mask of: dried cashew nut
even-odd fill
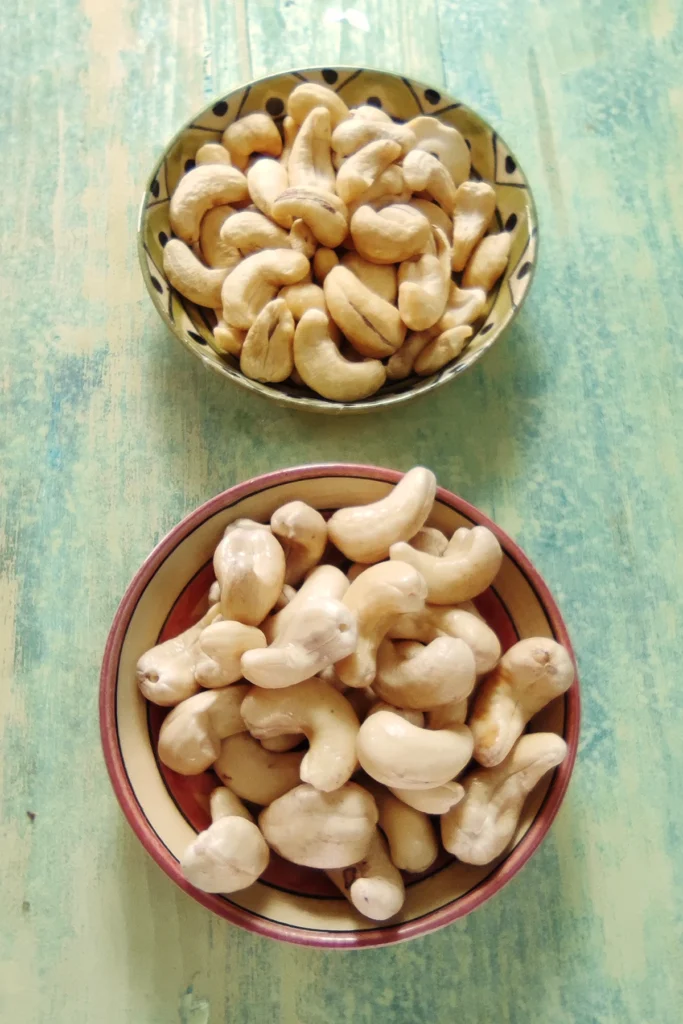
[[[310,228],[301,218],[294,220],[289,233],[289,243],[291,248],[301,253],[309,259],[313,257],[317,249],[318,245],[317,239]]]
[[[221,231],[221,239],[224,245],[237,249],[242,253],[251,253],[258,250],[269,249],[287,249],[290,245],[288,233],[275,224],[266,216],[262,213],[254,210],[243,210],[234,213],[225,221]]]
[[[476,526],[472,528],[462,527],[455,531],[442,555],[436,556],[417,550],[408,543],[395,543],[390,550],[390,558],[396,558],[415,566],[424,577],[428,587],[428,600],[429,604],[448,605],[459,604],[481,594],[494,580],[502,564],[503,554],[496,536],[486,526]]]
[[[270,852],[266,842],[247,810],[236,796],[223,787],[218,787],[211,795],[211,807],[212,823],[208,829],[200,833],[185,851],[180,861],[184,876],[193,885],[202,891],[226,893],[238,891],[251,885],[262,875],[268,865]]]
[[[205,164],[193,168],[181,178],[170,200],[169,213],[170,226],[175,234],[189,245],[199,241],[201,220],[213,206],[225,205],[248,198],[249,193],[245,176],[235,167],[217,164]]]
[[[450,289],[445,311],[435,327],[436,334],[440,334],[453,328],[471,324],[483,314],[486,306],[487,298],[486,292],[479,288],[467,289],[459,288],[455,282],[451,282]]]
[[[427,192],[444,210],[447,214],[452,215],[455,203],[456,188],[448,168],[434,155],[424,149],[416,148],[407,154],[403,162],[403,174],[406,185],[414,192]]]
[[[307,310],[314,309],[328,315],[327,306],[322,287],[305,280],[297,284],[287,286],[280,291],[279,297],[285,301],[295,321],[299,321]]]
[[[285,574],[285,557],[281,546],[268,530],[237,528],[225,534],[215,550],[213,561],[215,574],[220,586],[220,608],[223,618],[254,626],[262,622],[275,604],[282,590]]]
[[[162,724],[158,741],[158,754],[161,761],[174,771],[184,775],[197,775],[209,768],[218,759],[223,739],[246,730],[240,711],[241,705],[249,689],[246,685],[236,685],[220,690],[213,690],[197,693],[173,708]]]
[[[333,91],[323,86],[307,82],[296,87],[290,94],[287,100],[287,112],[297,125],[302,125],[307,116],[314,108],[323,106],[329,110],[332,126],[335,127],[350,116],[349,109],[342,99]]]
[[[370,262],[354,252],[348,252],[342,257],[341,265],[349,270],[367,287],[387,303],[395,304],[398,292],[397,271],[393,264],[385,264],[381,265]]]
[[[222,286],[228,275],[228,270],[223,268],[207,268],[181,239],[171,238],[163,249],[163,269],[171,285],[190,301],[199,305],[215,308],[220,307]]]
[[[222,309],[219,313],[218,323],[213,327],[213,336],[216,349],[222,354],[228,354],[239,357],[246,335],[245,331],[239,330],[228,325],[222,320]]]
[[[443,846],[463,863],[481,865],[488,864],[502,853],[514,837],[526,798],[543,776],[564,760],[567,750],[565,740],[552,733],[536,733],[522,736],[504,761],[494,768],[483,768],[470,773],[463,781],[465,798],[440,819]]]
[[[309,263],[303,255],[288,249],[269,249],[249,255],[226,279],[222,292],[223,318],[228,325],[248,331],[264,307],[275,298],[280,286],[298,282],[309,272]]]
[[[429,815],[444,815],[464,797],[464,788],[460,783],[451,781],[439,786],[424,790],[413,790],[391,787],[389,791],[401,801],[410,807]]]
[[[434,234],[437,251],[436,255],[424,254],[400,264],[398,272],[398,308],[402,321],[411,331],[423,331],[435,325],[444,312],[449,292],[450,278],[450,249],[446,237],[440,229],[435,229]]]
[[[481,288],[488,293],[493,287],[503,273],[508,262],[511,245],[511,235],[505,231],[500,233],[485,236],[474,249],[466,266],[462,279],[463,288]]]
[[[381,140],[390,140],[399,144],[400,148],[400,155],[404,155],[415,146],[417,140],[415,134],[404,125],[395,124],[391,121],[371,120],[355,117],[351,117],[337,126],[332,134],[331,142],[332,148],[339,156],[346,157],[356,152],[370,143]]]
[[[384,921],[396,915],[405,902],[405,888],[401,874],[392,862],[387,851],[386,842],[380,833],[376,830],[367,853],[361,861],[345,868],[329,869],[326,873],[331,880],[348,899],[358,912],[373,920]]]
[[[349,582],[343,572],[335,566],[324,564],[315,568],[310,572],[293,599],[283,609],[263,623],[263,630],[269,642],[273,642],[285,632],[295,621],[310,598],[323,599],[341,600],[348,589]]]
[[[452,257],[452,270],[463,271],[474,248],[484,236],[492,220],[496,206],[496,193],[489,183],[474,181],[466,181],[457,188],[453,212]]]
[[[497,663],[501,654],[500,643],[494,631],[490,628],[471,604],[466,604],[461,607],[452,608],[427,605],[415,615],[405,615],[394,621],[388,636],[393,639],[412,639],[427,644],[440,636],[451,636],[464,640],[472,650],[475,657],[476,671],[478,675],[491,671]]]
[[[336,181],[336,190],[341,199],[346,203],[351,203],[373,186],[378,177],[402,154],[401,146],[390,139],[384,138],[365,145],[346,160],[338,170]]]
[[[271,517],[270,524],[273,534],[278,538],[285,553],[286,565],[285,583],[295,586],[299,584],[307,572],[319,563],[323,555],[327,541],[327,524],[322,515],[315,509],[301,501],[292,501],[280,507]]]
[[[331,192],[314,186],[303,186],[295,188],[287,188],[279,196],[272,206],[272,215],[275,221],[285,227],[289,227],[295,218],[300,218],[307,224],[320,244],[329,248],[334,248],[341,244],[348,230],[347,211],[343,202]]]
[[[485,767],[495,767],[505,758],[531,718],[548,703],[568,690],[574,680],[574,665],[566,649],[555,641],[544,637],[520,640],[504,654],[497,666],[477,691],[469,718],[475,744],[474,755],[477,761]]]
[[[300,784],[300,767],[304,756],[303,752],[278,752],[267,750],[247,732],[243,731],[224,740],[218,757],[213,767],[221,782],[239,797],[253,803],[266,806]]]
[[[327,276],[323,285],[325,298],[330,315],[348,340],[360,354],[368,357],[381,358],[392,355],[403,342],[405,335],[405,329],[397,309],[380,297],[356,277],[354,273],[344,266],[337,266]]]
[[[284,139],[283,149],[279,159],[279,161],[284,168],[287,168],[291,151],[299,129],[299,126],[293,118],[288,115],[283,119],[282,128]]]
[[[195,679],[202,687],[213,688],[229,686],[242,678],[241,658],[245,651],[255,648],[264,648],[268,645],[265,636],[259,629],[238,622],[219,619],[204,629],[197,640],[197,654],[195,668]]]
[[[403,802],[386,789],[374,783],[368,783],[367,788],[375,800],[378,810],[378,826],[385,835],[389,848],[392,863],[400,870],[412,873],[420,873],[427,870],[437,858],[439,851],[437,839],[432,825],[427,815]]]
[[[212,142],[201,145],[194,157],[196,165],[213,164],[220,164],[231,165],[232,161],[228,151],[221,143]]]
[[[334,193],[335,189],[335,171],[332,165],[330,146],[331,128],[330,111],[325,107],[320,106],[312,109],[303,122],[293,143],[287,166],[290,187],[314,187]]]
[[[460,639],[449,637],[439,637],[426,646],[413,641],[394,642],[385,639],[379,647],[377,658],[377,674],[373,683],[373,690],[383,699],[396,706],[426,710],[467,697],[474,687],[476,677],[474,656],[468,645]]]
[[[252,153],[265,154],[272,157],[280,157],[282,150],[282,140],[276,124],[267,113],[257,112],[242,117],[228,125],[223,134],[222,141],[224,146],[228,151],[234,165],[244,172]]]
[[[367,104],[354,108],[350,111],[350,118],[373,121],[378,121],[386,123],[392,123],[390,115],[380,108],[371,104]]]
[[[326,276],[339,262],[336,252],[332,248],[322,247],[315,252],[313,259],[313,270],[314,276],[318,284],[322,285]]]
[[[142,655],[136,664],[136,678],[142,695],[151,702],[161,706],[174,706],[196,693],[199,687],[195,677],[195,667],[197,655],[196,643],[201,633],[218,615],[220,609],[214,605],[196,624],[177,636],[153,647]]]
[[[421,376],[428,376],[437,372],[453,359],[459,355],[473,332],[470,326],[460,326],[445,331],[429,342],[421,351],[415,361],[413,368],[415,373]]]
[[[310,388],[328,400],[344,402],[360,400],[374,394],[386,381],[386,369],[379,360],[370,359],[359,362],[350,361],[341,354],[331,335],[331,327],[328,315],[314,309],[306,312],[297,325],[294,341],[294,358],[295,366],[302,379]]]
[[[286,380],[293,370],[293,358],[294,319],[284,299],[276,298],[267,304],[255,319],[246,336],[240,354],[240,368],[243,374],[251,379],[267,383],[276,383]]]
[[[358,253],[364,258],[377,263],[395,263],[404,261],[422,251],[431,239],[431,225],[425,216],[419,211],[406,204],[394,204],[377,211],[370,206],[365,205],[358,208],[351,218],[350,227],[351,236]]]
[[[416,148],[432,154],[445,166],[456,186],[469,178],[471,161],[469,149],[463,137],[456,129],[444,124],[433,117],[419,116],[407,123],[406,127],[415,133],[417,139]]]
[[[448,783],[464,769],[472,754],[472,736],[467,726],[454,726],[444,730],[435,731],[417,727],[392,712],[382,711],[367,718],[361,726],[357,738],[357,752],[359,761],[365,772],[377,781],[392,788],[407,789],[428,789]]]
[[[287,189],[289,182],[287,171],[283,165],[274,159],[263,158],[257,160],[249,169],[247,173],[247,182],[250,196],[252,201],[259,210],[267,216],[273,218],[272,210],[274,202]],[[289,229],[291,226],[291,222],[283,224],[279,222],[280,226]]]
[[[444,210],[435,203],[429,200],[414,197],[410,199],[408,205],[414,208],[424,215],[429,221],[433,229],[438,228],[445,233],[446,238],[450,238],[452,234],[452,220]]]
[[[335,512],[328,522],[328,533],[331,540],[349,560],[369,564],[378,562],[388,557],[389,547],[401,540],[408,540],[420,530],[431,512],[436,492],[436,478],[431,471],[422,467],[415,467],[405,474],[383,499],[367,505],[345,507]]]
[[[401,167],[395,164],[390,164],[374,181],[370,187],[357,196],[348,206],[350,217],[362,205],[367,203],[379,208],[389,202],[407,202],[410,198],[410,191],[406,188]]]
[[[287,733],[301,733],[309,740],[309,748],[303,757],[300,769],[300,779],[319,790],[327,792],[337,790],[347,782],[357,767],[356,741],[359,725],[355,712],[346,698],[333,687],[318,678],[311,678],[294,686],[278,690],[267,690],[254,687],[244,701],[242,708],[243,718],[251,734],[259,739],[267,739]]]
[[[200,228],[199,249],[203,260],[210,267],[227,268],[230,272],[241,261],[242,255],[236,247],[223,239],[222,234],[222,228],[226,221],[237,213],[232,206],[227,205],[212,208],[203,217]]]
[[[404,343],[389,359],[387,365],[387,377],[392,380],[401,380],[407,378],[413,371],[415,361],[424,348],[429,344],[433,337],[433,328],[424,331],[408,333]]]

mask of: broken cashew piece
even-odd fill
[[[485,526],[476,526],[472,528],[462,527],[455,531],[442,555],[436,556],[418,551],[411,544],[397,543],[390,550],[390,558],[395,558],[415,566],[427,581],[428,599],[429,604],[448,605],[458,604],[476,597],[488,588],[494,580],[502,564],[503,554],[496,536]]]
[[[301,733],[309,740],[309,748],[303,756],[300,768],[301,781],[308,783],[318,790],[327,792],[337,790],[347,782],[357,767],[356,738],[359,728],[359,722],[348,700],[332,686],[318,678],[313,678],[281,690],[252,688],[242,706],[242,714],[247,727],[252,735],[259,739],[268,739],[287,733]]]
[[[418,210],[406,204],[394,204],[377,211],[370,206],[360,206],[350,219],[350,230],[352,239],[358,253],[365,259],[378,263],[400,263],[423,251],[431,239],[431,225],[425,216]]]
[[[235,167],[217,164],[205,164],[193,168],[181,178],[170,200],[169,217],[171,228],[176,235],[189,245],[199,241],[201,221],[205,214],[214,206],[225,205],[248,198],[249,194],[246,177]]]
[[[497,666],[477,691],[469,718],[475,744],[474,755],[477,761],[485,767],[495,767],[505,758],[531,718],[552,700],[566,692],[574,681],[574,667],[570,656],[564,647],[549,638],[537,637],[522,640],[506,651]]]
[[[324,293],[330,315],[353,347],[362,355],[373,358],[383,358],[391,355],[402,345],[405,335],[405,327],[396,308],[381,298],[344,266],[337,266],[327,276],[324,283]]]
[[[213,769],[223,783],[242,799],[265,807],[298,785],[300,781],[300,768],[304,752],[276,752],[267,750],[247,732],[243,731],[224,740]],[[251,687],[244,687],[248,692]]]
[[[305,222],[321,245],[330,248],[335,248],[341,244],[348,230],[347,211],[341,199],[330,191],[310,185],[286,188],[272,205],[272,218],[284,227],[290,227],[295,218],[300,218]]]
[[[348,252],[342,257],[341,265],[352,272],[363,284],[387,303],[395,304],[398,292],[397,273],[396,267],[392,264],[385,264],[381,265],[370,262],[354,252]]]
[[[403,802],[386,789],[374,783],[368,783],[367,788],[375,800],[378,810],[378,826],[385,835],[389,848],[392,863],[400,870],[412,873],[420,873],[427,870],[435,861],[440,851],[434,829],[427,815]]]
[[[218,787],[211,795],[211,807],[212,823],[208,829],[200,833],[185,851],[180,861],[184,876],[193,885],[202,891],[227,893],[241,890],[253,884],[263,873],[268,865],[270,853],[266,842],[247,810],[238,798],[224,787]]]
[[[367,718],[361,726],[357,738],[357,753],[360,764],[368,775],[391,788],[424,790],[442,785],[454,779],[470,760],[472,753],[472,736],[467,726],[456,726],[437,731],[417,727],[392,712],[382,711]]]
[[[376,829],[369,849],[364,859],[345,868],[328,869],[326,873],[331,880],[346,897],[359,913],[372,920],[384,921],[396,915],[405,902],[405,888],[401,874],[392,862],[387,850],[386,841]]]
[[[495,633],[482,618],[472,604],[467,603],[460,607],[451,608],[427,605],[415,615],[403,615],[394,622],[389,633],[390,639],[412,639],[427,644],[440,636],[451,636],[464,640],[473,651],[477,675],[489,672],[494,668],[500,658],[501,652],[500,643]]]
[[[453,210],[452,259],[452,269],[457,272],[464,270],[474,248],[484,236],[492,220],[496,206],[496,195],[494,189],[487,182],[466,181],[457,188]]]
[[[442,208],[450,216],[453,212],[455,203],[456,189],[452,176],[446,166],[432,153],[420,148],[415,148],[405,156],[403,163],[403,175],[407,186],[414,192],[427,192]]]
[[[413,369],[415,373],[421,376],[428,376],[437,372],[458,356],[462,351],[473,332],[470,326],[460,326],[445,331],[426,345],[416,358]]]
[[[302,279],[309,271],[309,261],[301,254],[288,249],[268,249],[249,256],[226,278],[222,291],[223,318],[229,326],[248,331],[264,307],[275,297],[278,290],[282,285],[293,284]]]
[[[336,184],[337,193],[345,203],[351,203],[372,187],[379,176],[400,156],[402,151],[400,144],[390,139],[384,138],[367,144],[345,160],[337,173]]]
[[[223,134],[222,141],[223,145],[228,151],[234,165],[244,172],[246,168],[250,157],[253,153],[264,154],[273,157],[280,157],[282,150],[282,141],[276,124],[267,113],[257,112],[242,117],[228,125]]]
[[[287,167],[290,187],[316,187],[334,193],[335,189],[335,171],[332,165],[330,146],[331,127],[330,112],[326,107],[321,106],[312,109],[305,118],[295,138],[289,155]]]
[[[299,584],[307,572],[319,563],[323,555],[327,541],[327,524],[320,512],[301,501],[292,501],[280,507],[271,517],[270,524],[273,534],[278,538],[285,553],[286,565],[285,583],[294,586]]]
[[[240,352],[240,368],[243,374],[251,379],[266,383],[276,383],[286,380],[292,372],[293,364],[294,319],[284,299],[276,298],[267,304],[258,315],[249,329]]]
[[[224,619],[238,621],[246,625],[257,626],[265,619],[277,600],[282,590],[285,574],[285,559],[283,550],[278,542],[267,529],[236,528],[225,534],[215,550],[213,561],[215,574],[220,586],[220,610]]]
[[[297,125],[302,125],[306,118],[314,108],[323,106],[327,108],[330,114],[331,124],[335,127],[350,116],[349,109],[342,99],[333,91],[317,84],[306,82],[296,87],[290,94],[287,100],[287,112]]]
[[[287,189],[289,181],[286,168],[276,160],[267,158],[257,159],[247,172],[247,182],[250,197],[255,206],[265,215],[272,218],[273,204],[282,193]],[[287,229],[291,228],[291,222],[279,225]]]
[[[467,775],[463,781],[465,797],[440,820],[443,846],[465,864],[486,865],[502,854],[515,835],[526,798],[544,775],[563,761],[567,752],[565,740],[552,733],[535,733],[522,736],[502,763],[495,767],[476,770]]]
[[[425,710],[465,698],[471,693],[476,679],[474,655],[468,645],[460,639],[449,637],[439,637],[426,646],[412,641],[397,642],[385,639],[379,647],[377,658],[377,674],[373,683],[373,688],[378,696],[396,706]]]
[[[218,759],[223,739],[246,730],[240,711],[241,705],[249,689],[246,685],[237,685],[223,689],[197,693],[174,708],[162,723],[158,741],[158,754],[161,761],[174,771],[186,776],[201,774]]]
[[[371,359],[357,362],[346,359],[340,352],[331,335],[331,325],[328,315],[314,309],[306,312],[297,325],[294,340],[294,358],[295,366],[305,384],[322,396],[332,401],[347,402],[360,400],[374,394],[386,381],[386,369],[379,360]]]
[[[464,798],[464,788],[459,782],[448,782],[443,785],[424,790],[413,790],[391,787],[389,791],[401,801],[410,807],[427,815],[441,815],[446,813]]]
[[[136,664],[136,678],[142,695],[151,702],[161,706],[174,706],[195,694],[199,688],[195,675],[195,667],[197,655],[196,643],[201,633],[217,616],[220,610],[215,604],[197,623],[179,635],[153,647],[142,655]]]
[[[424,150],[436,157],[448,170],[456,187],[469,178],[471,161],[470,152],[462,135],[455,129],[430,116],[419,116],[407,123],[406,127],[414,133],[417,139],[416,149]]]
[[[171,285],[190,301],[202,306],[217,308],[221,302],[221,290],[228,274],[227,268],[207,268],[184,242],[176,238],[171,238],[163,249],[163,269]]]
[[[221,239],[224,245],[237,249],[243,254],[265,249],[290,248],[290,241],[286,231],[275,224],[261,212],[253,210],[242,210],[235,212],[226,219],[221,230]]]
[[[462,277],[462,287],[467,288],[481,288],[488,293],[493,287],[503,273],[508,262],[511,245],[511,235],[505,231],[497,234],[487,235],[478,243],[469,259]]]
[[[206,688],[216,688],[228,686],[242,679],[241,657],[247,650],[267,647],[267,641],[260,629],[237,622],[220,619],[205,628],[200,634],[196,644],[197,652],[195,667],[195,677],[198,684]]]
[[[406,473],[384,498],[371,504],[346,507],[335,512],[328,522],[328,534],[333,543],[349,560],[366,564],[373,564],[387,558],[392,544],[412,538],[422,527],[431,513],[436,491],[436,478],[430,470],[422,467],[415,467]]]

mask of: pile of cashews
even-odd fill
[[[214,347],[239,359],[242,374],[259,382],[304,384],[328,400],[350,402],[370,397],[389,381],[434,374],[459,355],[473,334],[472,324],[484,315],[487,297],[508,264],[510,233],[489,233],[497,202],[492,186],[471,178],[470,152],[461,133],[433,117],[420,116],[402,125],[373,105],[349,109],[336,92],[321,85],[303,83],[291,92],[281,132],[268,113],[251,113],[228,125],[219,142],[204,143],[196,153],[195,166],[182,176],[169,202],[172,238],[164,247],[163,266],[171,285],[192,302],[215,311]]]
[[[341,508],[328,518],[300,500],[280,507],[266,524],[240,518],[228,526],[212,558],[216,579],[209,594],[209,610],[196,625],[145,653],[137,664],[138,685],[146,699],[171,709],[159,730],[158,757],[168,768],[187,776],[212,769],[220,783],[210,797],[212,824],[191,843],[181,861],[186,878],[200,890],[228,893],[249,886],[267,869],[271,849],[295,864],[324,870],[362,915],[384,921],[399,912],[406,896],[401,872],[425,872],[439,855],[438,825],[444,849],[464,863],[483,866],[501,855],[514,837],[526,798],[544,774],[565,759],[566,742],[554,733],[525,731],[532,716],[570,687],[575,673],[569,653],[551,638],[522,639],[502,655],[498,638],[470,602],[493,582],[503,561],[498,539],[484,526],[457,529],[450,539],[428,523],[437,487],[433,473],[419,466],[409,471],[385,498],[370,505]]]

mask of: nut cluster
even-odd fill
[[[487,296],[505,269],[511,246],[508,232],[489,233],[497,201],[491,184],[471,179],[470,152],[460,132],[433,117],[421,116],[400,125],[374,106],[349,109],[335,91],[307,82],[296,87],[289,96],[281,133],[268,113],[251,113],[227,126],[221,142],[201,145],[192,168],[180,179],[170,202],[170,222],[174,235],[164,248],[164,269],[171,284],[190,301],[215,310],[214,344],[218,351],[239,358],[242,373],[255,380],[272,384],[290,379],[333,401],[356,401],[373,395],[386,381],[436,373],[463,350],[486,308]]]
[[[324,870],[361,914],[380,921],[397,915],[406,897],[402,873],[426,871],[439,855],[438,830],[444,849],[464,863],[482,865],[499,857],[513,840],[526,797],[543,775],[566,757],[566,743],[554,733],[526,732],[530,718],[571,685],[575,669],[565,648],[543,636],[521,640],[503,654],[497,637],[470,602],[496,578],[503,556],[496,537],[486,527],[460,528],[449,538],[428,523],[437,485],[429,469],[411,469],[385,498],[370,505],[341,508],[329,518],[299,500],[278,508],[267,525],[242,518],[228,526],[214,553],[215,582],[209,594],[209,610],[195,626],[143,654],[137,665],[138,684],[146,699],[170,709],[157,741],[160,760],[175,772],[191,776],[213,769],[218,784],[211,796],[211,826],[195,838],[181,861],[187,880],[204,891],[232,892],[252,884],[267,868],[271,849],[294,863]]]

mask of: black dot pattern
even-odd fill
[[[513,231],[517,224],[517,215],[513,212],[508,218],[505,223],[505,231],[509,232]]]
[[[376,96],[371,96],[366,99],[366,104],[380,109],[382,108],[382,102],[380,98]]]
[[[479,333],[483,336],[484,335],[488,333],[493,329],[494,325],[493,323],[489,323],[485,325],[484,325]]]
[[[161,284],[157,278],[153,276],[150,277],[153,286],[158,293],[163,294],[163,288]]]
[[[150,187],[150,191],[152,195],[156,198],[158,197],[160,192],[160,187],[159,182],[156,178],[152,183]]]
[[[193,331],[188,330],[188,337],[190,338],[199,344],[206,345],[206,341],[197,333]]]
[[[517,280],[521,279],[528,275],[531,269],[533,264],[527,260],[520,268],[517,274]]]
[[[165,247],[168,241],[168,237],[165,232],[161,231],[158,236],[159,241],[162,247]]]
[[[212,109],[213,114],[218,117],[223,117],[228,111],[228,104],[225,100],[221,100],[214,105]]]
[[[435,105],[440,102],[441,98],[440,93],[433,89],[426,89],[424,94],[425,98],[430,105]]]
[[[282,99],[278,97],[270,97],[266,102],[265,106],[267,113],[274,117],[276,117],[282,114],[284,110],[284,104]]]
[[[336,70],[327,68],[322,70],[322,77],[326,83],[332,85],[336,83],[338,79],[338,73]]]
[[[505,160],[505,169],[508,174],[513,174],[516,170],[516,165],[515,161],[512,156],[508,155]]]
[[[191,158],[185,161],[184,169],[186,173],[193,169],[195,166],[195,160]]]

